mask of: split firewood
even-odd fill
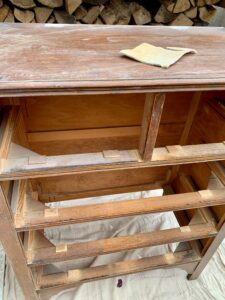
[[[111,0],[110,4],[111,4],[117,16],[117,20],[116,24],[121,25],[128,25],[130,23],[131,17],[130,5],[122,0]]]
[[[65,7],[67,12],[71,15],[73,14],[75,10],[79,7],[82,2],[82,0],[65,0]]]
[[[3,5],[3,0],[0,0],[0,9]]]
[[[74,14],[75,18],[77,21],[80,20],[86,16],[87,12],[87,11],[81,4],[76,10]]]
[[[136,25],[143,25],[151,22],[151,15],[149,11],[142,6],[135,2],[131,2],[130,5],[130,9]]]
[[[110,0],[83,0],[83,2],[90,4],[95,6],[102,5],[109,1]]]
[[[190,0],[191,5],[194,7],[196,6],[195,0]]]
[[[9,7],[7,5],[3,5],[0,9],[0,22],[3,22],[6,18],[8,14],[9,10]]]
[[[34,1],[32,0],[10,0],[10,1],[14,6],[25,9],[29,9],[35,7],[36,5]]]
[[[187,17],[191,19],[195,19],[197,17],[197,13],[198,11],[197,7],[193,7],[188,10],[184,12]]]
[[[105,24],[110,25],[115,24],[117,20],[117,17],[115,12],[112,8],[111,6],[107,6],[109,7],[105,7],[102,11],[100,15],[103,20]]]
[[[31,23],[33,21],[34,17],[34,12],[30,10],[22,10],[15,7],[14,10],[14,15],[17,20],[23,23]]]
[[[48,19],[47,23],[53,24],[51,23],[56,23],[56,20],[54,16],[52,16]]]
[[[157,12],[154,18],[157,23],[168,23],[172,21],[176,18],[177,15],[168,11],[164,5],[161,5],[161,6]]]
[[[94,23],[95,24],[100,25],[104,24],[100,18],[98,17]]]
[[[82,19],[83,22],[87,24],[93,24],[94,22],[100,14],[102,9],[103,9],[103,6],[101,10],[100,6],[92,6],[88,11],[85,17],[83,18]]]
[[[184,12],[190,8],[191,6],[190,1],[188,0],[177,0],[173,9],[173,13],[180,13]]]
[[[185,14],[181,13],[176,17],[176,19],[171,22],[170,25],[173,26],[191,26],[193,25],[193,21],[188,18]]]
[[[222,0],[205,0],[205,3],[208,5],[214,5],[221,1]]]
[[[199,10],[199,19],[207,23],[211,23],[209,22],[214,18],[216,13],[216,9],[212,7],[208,8],[204,7],[200,7]]]
[[[39,23],[45,23],[49,18],[53,10],[52,8],[44,7],[36,7],[34,8],[35,14],[35,18],[38,24]]]
[[[165,6],[168,11],[172,13],[173,13],[173,10],[175,6],[175,4],[173,0],[160,0],[160,3]]]
[[[196,0],[196,5],[197,7],[201,7],[205,6],[205,0]]]
[[[45,6],[52,8],[61,7],[63,4],[63,0],[37,0],[38,2]]]
[[[5,22],[10,23],[14,23],[15,21],[14,15],[12,11],[10,9],[8,13],[8,14],[4,21]]]
[[[57,23],[64,24],[74,24],[75,22],[75,21],[74,17],[67,13],[66,11],[62,10],[54,10],[54,15],[57,22]]]

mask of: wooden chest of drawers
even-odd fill
[[[125,26],[23,25],[10,25],[1,25],[0,45],[1,64],[0,71],[0,131],[1,135],[0,146],[0,205],[1,223],[0,238],[26,299],[45,299],[64,288],[95,280],[158,268],[180,267],[186,269],[190,279],[196,279],[225,236],[225,163],[225,67],[224,30],[212,28],[182,28]],[[55,246],[46,239],[43,233],[44,228],[85,222],[173,210],[181,227],[160,231],[72,244]],[[45,266],[52,263],[164,244],[180,242],[177,250],[163,255],[84,269],[46,275]],[[119,50],[137,45],[145,41],[160,46],[190,47],[197,50],[199,54],[186,56],[168,70],[141,64],[121,56]],[[49,208],[45,203],[87,197],[163,188],[164,196],[136,200],[87,205],[65,208]],[[215,188],[208,188],[209,180],[213,176],[216,183]]]

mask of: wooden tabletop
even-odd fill
[[[90,93],[109,92],[112,87],[118,92],[133,90],[140,91],[146,91],[161,90],[165,91],[176,90],[225,89],[225,28],[193,27],[139,26],[66,25],[44,24],[1,24],[0,26],[0,96],[9,95],[24,95],[55,93]],[[168,69],[162,69],[158,67],[143,64],[132,60],[121,55],[120,50],[134,47],[144,42],[163,47],[171,46],[193,48],[199,53],[186,55],[179,61]]]

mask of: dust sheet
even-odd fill
[[[187,280],[185,271],[178,269],[160,269],[124,276],[87,283],[75,288],[64,291],[52,297],[51,300],[152,300],[213,300],[225,300],[225,241],[220,247],[198,280],[192,281]],[[72,243],[106,238],[140,233],[171,228],[179,226],[172,212],[162,213],[115,219],[111,220],[65,226],[59,228],[49,229],[45,231],[45,235],[55,244],[66,243]],[[176,249],[177,244],[166,245],[146,248],[127,252],[117,253],[63,263],[59,263],[52,265],[48,268],[48,272],[57,272],[57,270],[64,270],[94,266],[125,260],[136,259],[151,256],[163,254]],[[162,195],[162,190],[123,194],[78,200],[75,200],[50,204],[51,207],[65,206],[112,201],[135,199],[142,197],[158,196]],[[4,293],[4,300],[24,300],[11,268],[7,265],[6,274],[6,279]]]

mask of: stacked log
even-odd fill
[[[148,1],[144,2],[133,1],[121,0],[0,0],[0,22],[44,23],[66,23],[73,24],[77,23],[86,24],[102,24],[111,25],[115,24],[124,25],[132,24],[141,25],[157,25],[155,24],[178,26],[189,26],[209,23],[215,15],[216,10],[213,6],[221,0],[151,0],[156,2],[154,9],[148,9]]]

